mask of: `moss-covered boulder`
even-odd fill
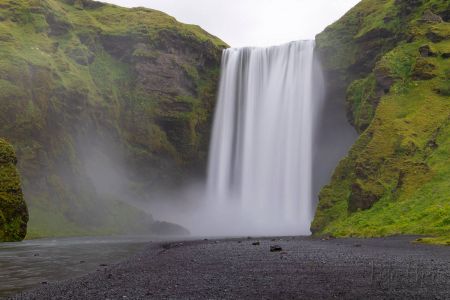
[[[219,73],[221,53],[226,44],[197,26],[182,24],[162,12],[143,8],[128,9],[89,0],[78,1],[60,0],[17,0],[2,2],[0,6],[0,136],[6,137],[15,147],[19,161],[18,167],[23,179],[23,189],[29,205],[30,215],[29,237],[55,235],[74,235],[115,231],[136,219],[133,212],[116,203],[125,199],[130,203],[140,202],[150,192],[179,185],[186,179],[204,174],[211,119]],[[104,194],[95,181],[109,174],[89,174],[89,166],[96,153],[102,153],[119,169],[122,180],[121,193]]]
[[[16,168],[17,159],[13,147],[3,139],[0,139],[0,242],[6,242],[19,241],[25,238],[27,231],[28,214],[27,207],[22,194],[20,177]]]
[[[450,231],[450,100],[448,92],[450,81],[450,61],[440,54],[450,52],[450,26],[449,19],[450,3],[445,0],[363,0],[340,20],[317,36],[317,46],[330,84],[329,89],[336,91],[330,95],[339,95],[346,98],[349,120],[360,133],[359,139],[338,166],[329,185],[323,188],[312,229],[315,234],[327,234],[337,236],[358,236],[367,237],[400,234],[416,234],[438,236],[427,241],[438,241],[443,244]]]

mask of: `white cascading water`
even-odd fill
[[[317,91],[321,89],[322,81],[317,74],[317,65],[314,59],[314,41],[299,41],[276,47],[231,49],[224,50],[222,61],[222,73],[213,129],[209,161],[207,191],[209,205],[213,206],[218,220],[226,215],[227,223],[221,233],[230,235],[251,234],[257,235],[284,234],[309,234],[313,213],[312,177],[313,135],[316,112],[320,103]]]

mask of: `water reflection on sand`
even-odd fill
[[[148,237],[82,237],[84,238],[44,239],[26,241],[19,243],[0,243],[0,298],[10,296],[18,292],[36,287],[48,283],[76,277],[102,268],[109,264],[117,262],[141,250],[152,239]]]

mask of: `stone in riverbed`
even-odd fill
[[[281,252],[283,250],[281,246],[277,245],[274,245],[270,247],[270,252]]]

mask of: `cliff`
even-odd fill
[[[23,188],[30,211],[29,237],[56,235],[71,235],[133,231],[148,225],[147,217],[127,203],[140,200],[150,191],[180,184],[190,174],[201,176],[204,169],[209,136],[209,131],[222,50],[226,45],[197,26],[182,24],[164,13],[145,8],[127,9],[88,0],[0,0],[0,135],[5,137],[15,146],[19,160],[18,167],[23,178]]]
[[[0,242],[6,242],[19,241],[25,238],[27,230],[28,214],[27,207],[24,201],[21,186],[20,178],[16,168],[17,159],[13,147],[3,139],[0,139]]]
[[[363,0],[342,18],[317,36],[317,48],[322,60],[329,84],[329,101],[341,101],[346,98],[349,120],[361,135],[350,151],[347,157],[341,161],[332,178],[331,183],[322,189],[315,219],[311,228],[315,234],[330,235],[340,237],[352,236],[369,237],[402,234],[424,235],[433,237],[421,241],[450,244],[450,79],[450,3],[445,0]]]

